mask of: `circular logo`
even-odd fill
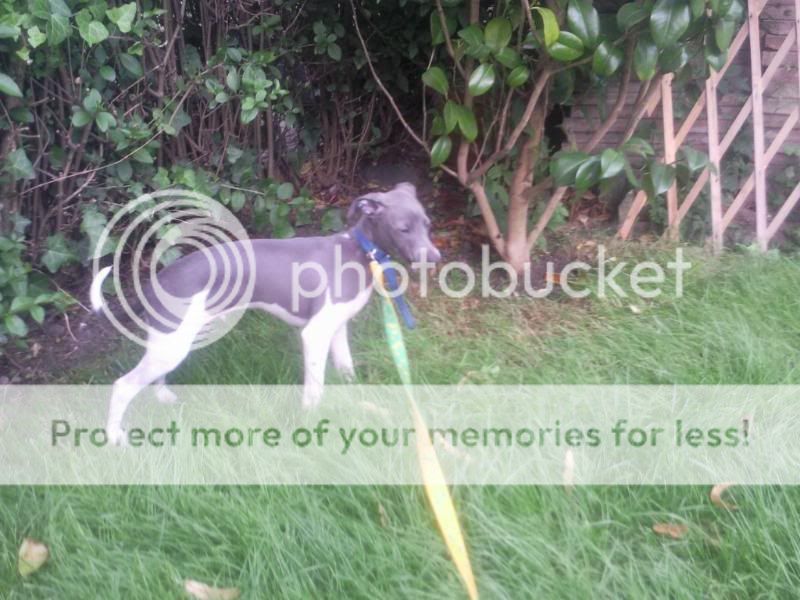
[[[101,309],[117,330],[136,343],[146,347],[148,335],[155,331],[168,333],[177,330],[196,332],[191,349],[207,346],[226,334],[241,318],[253,295],[255,263],[252,245],[242,224],[225,206],[209,197],[193,191],[170,189],[142,195],[122,207],[109,221],[98,239],[93,256],[93,276],[97,278],[104,249],[115,243],[112,268],[114,293],[130,323],[122,323],[103,301]],[[122,281],[130,281],[129,291],[123,290]],[[148,274],[142,282],[142,272]],[[127,276],[123,276],[124,264]]]

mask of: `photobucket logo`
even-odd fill
[[[111,218],[97,241],[93,258],[93,275],[97,277],[104,248],[114,243],[113,265],[111,270],[115,296],[132,326],[124,323],[103,303],[101,309],[114,326],[129,339],[143,346],[147,346],[147,333],[153,330],[171,331],[191,321],[199,330],[192,344],[192,349],[207,346],[226,334],[240,319],[253,296],[255,264],[253,250],[245,229],[234,215],[220,203],[200,193],[184,190],[170,189],[142,195],[127,204]],[[191,282],[181,281],[171,290],[164,289],[156,274],[167,252],[175,253],[179,248],[184,255],[196,251],[193,272],[197,279]],[[123,289],[123,281],[131,282],[133,299]],[[123,278],[122,265],[127,265],[130,271]],[[148,275],[143,283],[141,276],[143,270]]]
[[[593,294],[599,298],[617,297],[651,299],[670,292],[678,299],[683,296],[683,275],[692,265],[684,259],[681,247],[675,250],[674,259],[662,264],[653,260],[635,262],[621,261],[609,256],[603,244],[598,246],[596,267],[584,261],[572,261],[557,269],[552,261],[546,262],[544,276],[538,287],[533,280],[532,265],[527,263],[520,274],[504,261],[491,261],[489,245],[482,245],[481,265],[477,266],[461,261],[445,262],[431,280],[431,273],[435,263],[426,260],[424,252],[421,260],[410,264],[410,271],[415,272],[419,283],[418,292],[420,297],[427,298],[433,283],[448,298],[462,298],[476,293],[485,298],[507,298],[511,296],[527,295],[532,298],[545,298],[558,289],[569,297],[579,299]],[[343,291],[365,290],[368,280],[368,267],[357,261],[343,261],[341,247],[335,246],[333,271],[329,273],[316,262],[292,263],[292,310],[297,311],[302,299],[318,298],[330,294],[334,300],[353,295]],[[412,274],[402,263],[390,262],[383,268],[394,268],[398,275],[398,289],[386,293],[392,297],[403,294],[407,288]]]

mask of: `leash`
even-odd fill
[[[416,446],[424,487],[438,525],[452,559],[465,587],[470,600],[477,600],[478,592],[464,538],[446,480],[428,432],[428,428],[418,408],[413,395],[409,362],[402,331],[394,306],[385,286],[384,276],[386,272],[380,262],[374,257],[370,256],[370,268],[381,299],[386,338],[406,395],[410,405],[415,429],[418,433],[416,437]]]
[[[414,329],[417,324],[403,295],[395,293],[399,287],[396,269],[391,266],[392,260],[390,255],[379,248],[358,228],[353,229],[354,235],[360,246],[371,262],[377,262],[382,268],[387,289],[394,294],[393,301],[405,324],[408,329]]]

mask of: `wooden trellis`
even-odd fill
[[[681,203],[675,182],[667,193],[668,237],[678,240],[680,224],[707,184],[709,184],[712,233],[712,244],[716,253],[722,250],[725,231],[738,212],[755,191],[756,227],[756,240],[761,250],[765,251],[778,230],[800,199],[800,180],[770,222],[768,215],[766,171],[771,161],[779,151],[800,118],[800,100],[796,101],[792,110],[773,140],[767,146],[765,136],[763,99],[765,90],[792,50],[797,63],[798,95],[800,99],[800,0],[795,0],[795,26],[786,36],[774,57],[764,71],[762,66],[759,17],[769,0],[748,0],[748,20],[733,39],[725,65],[706,80],[705,89],[675,134],[672,104],[672,75],[662,78],[660,93],[663,121],[663,160],[667,163],[674,162],[678,150],[701,115],[705,110],[707,126],[709,168],[703,169]],[[748,36],[750,40],[751,94],[725,133],[720,139],[717,88]],[[751,115],[753,126],[753,170],[729,205],[723,206],[720,163],[736,136]],[[645,192],[640,191],[636,196],[619,230],[620,237],[628,239],[639,213],[648,201]]]

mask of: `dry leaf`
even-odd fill
[[[36,540],[29,538],[25,538],[20,546],[18,558],[18,568],[19,572],[23,577],[27,577],[40,569],[47,560],[49,555],[48,547],[44,544]]]
[[[566,450],[564,460],[564,466],[562,476],[563,485],[567,493],[572,493],[574,486],[574,473],[575,467],[574,454],[571,448]]]
[[[633,314],[638,314],[636,315],[642,314],[642,310],[636,305],[631,304],[630,306],[629,304],[629,308]]]
[[[670,523],[657,523],[652,526],[653,531],[657,534],[675,539],[681,539],[688,531],[688,526],[684,524]]]
[[[241,593],[238,588],[217,588],[192,580],[185,580],[184,589],[189,595],[198,600],[235,600],[240,597]]]
[[[380,523],[382,527],[387,528],[389,527],[389,519],[385,509],[383,505],[379,501],[378,506],[378,510]]]
[[[709,495],[711,503],[719,508],[733,511],[739,509],[736,505],[729,503],[722,499],[722,494],[730,487],[735,484],[728,482],[727,483],[723,483],[713,486]]]

